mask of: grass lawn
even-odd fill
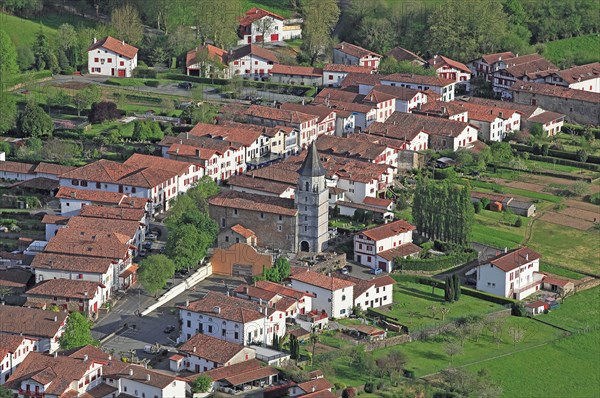
[[[491,192],[495,189],[501,191],[500,194],[511,194],[534,200],[544,200],[549,202],[558,203],[562,201],[562,198],[553,195],[526,190],[524,189],[501,186],[497,184],[474,180],[457,179],[456,183],[463,185],[467,185],[468,182],[474,191]]]
[[[600,264],[598,248],[600,243],[600,234],[597,230],[583,231],[565,226],[561,226],[540,220],[536,220],[534,226],[531,239],[527,245],[543,255],[542,260],[547,263],[560,266],[577,271],[582,271],[600,275]]]
[[[432,287],[409,281],[399,281],[394,287],[394,304],[391,311],[380,311],[392,317],[397,318],[400,323],[407,326],[410,332],[416,331],[448,323],[456,319],[472,314],[483,314],[501,310],[504,306],[462,294],[458,302],[449,304],[444,301],[444,293],[443,289],[436,289],[432,294]],[[446,316],[443,322],[439,313],[433,319],[431,311],[427,308],[433,305],[447,307],[451,310]]]
[[[540,266],[540,271],[554,274],[572,279],[582,279],[585,275],[571,270],[541,261]]]
[[[571,38],[552,41],[545,44],[545,48],[542,55],[554,63],[558,65],[566,59],[575,64],[580,65],[600,61],[600,37],[596,34],[591,34]]]
[[[485,368],[489,373],[490,379],[499,384],[503,390],[502,397],[509,398],[565,397],[580,398],[600,397],[600,346],[598,342],[600,338],[600,333],[595,332],[586,334],[576,335],[539,347],[526,351],[516,353],[508,356],[466,367],[466,369],[475,372]]]
[[[8,33],[16,47],[23,46],[29,47],[34,43],[36,35],[37,35],[41,28],[42,30],[50,40],[55,40],[57,35],[57,30],[39,23],[3,13],[0,13],[0,25],[4,31]]]
[[[336,218],[331,218],[329,221],[329,226],[335,228],[342,228],[348,230],[357,231],[361,231],[365,229],[374,227],[380,224],[372,223],[368,224],[366,223],[358,222],[350,218],[344,217],[340,217]]]
[[[565,299],[558,309],[550,311],[549,313],[538,316],[538,319],[567,329],[576,332],[586,328],[595,328],[597,332],[600,327],[600,286],[577,293]]]
[[[474,215],[475,222],[473,223],[471,239],[472,241],[493,246],[499,248],[505,248],[503,247],[513,248],[521,244],[525,236],[527,218],[522,218],[524,224],[520,227],[514,227],[514,215],[510,216],[503,213],[495,212],[486,210],[482,210],[479,214]],[[503,218],[509,219],[510,218],[512,222],[508,225],[502,222]]]

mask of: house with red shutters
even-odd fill
[[[428,61],[429,65],[436,71],[437,76],[455,81],[460,84],[463,84],[467,90],[469,89],[471,74],[471,70],[464,64],[441,55],[434,55],[434,57]]]
[[[91,75],[98,75],[120,77],[132,77],[133,71],[137,66],[137,60],[138,48],[125,43],[125,41],[116,39],[109,36],[98,41],[95,37],[93,44],[88,49],[88,73]]]
[[[281,16],[263,9],[254,7],[247,11],[240,20],[238,31],[238,35],[240,38],[239,44],[264,43],[284,40],[283,35],[283,29],[285,18]]]
[[[499,52],[501,53],[486,54],[481,57],[466,63],[474,77],[482,77],[486,81],[491,82],[493,73],[500,69],[500,65],[503,59],[505,60],[510,58],[514,58],[516,56],[511,52]]]
[[[370,67],[376,70],[383,56],[379,54],[356,45],[345,42],[337,44],[333,49],[333,64],[355,65],[369,67]]]

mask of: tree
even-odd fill
[[[441,316],[443,322],[445,320],[445,316],[450,312],[450,308],[446,306],[441,306],[439,309]]]
[[[13,398],[14,396],[12,390],[8,389],[5,387],[1,385],[0,386],[0,398]]]
[[[586,150],[582,149],[578,149],[580,150],[577,150],[576,155],[578,161],[581,162],[585,163],[586,162],[588,158],[588,154]]]
[[[502,394],[502,389],[489,381],[490,377],[486,373],[481,371],[476,374],[460,369],[446,369],[441,372],[441,379],[444,384],[444,390],[449,393],[446,397],[459,397],[463,398],[474,396],[481,398],[499,398]]]
[[[265,37],[266,37],[271,34],[272,30],[275,25],[275,22],[273,18],[269,17],[263,17],[263,18],[255,22],[256,29],[256,33],[261,36],[263,37],[262,41],[262,45],[264,48]]]
[[[448,302],[453,302],[454,300],[454,286],[452,280],[450,276],[447,276],[445,280],[444,300]]]
[[[299,352],[300,350],[299,342],[296,336],[292,335],[290,337],[290,358],[293,359],[298,360],[300,356]]]
[[[193,48],[196,42],[193,31],[189,27],[183,26],[179,26],[171,33],[170,33],[167,39],[167,46],[170,55],[176,57],[180,57],[184,54],[191,48]]]
[[[1,5],[4,10],[8,12],[23,16],[29,16],[40,12],[43,8],[43,4],[41,0],[3,0]]]
[[[29,101],[19,116],[17,123],[17,127],[20,133],[33,137],[49,136],[52,133],[54,126],[52,119],[42,108],[32,101]]]
[[[453,283],[454,287],[454,301],[458,301],[460,299],[461,293],[460,279],[457,273],[454,273],[452,276]]]
[[[56,56],[52,50],[49,43],[46,35],[41,27],[40,27],[33,45],[33,53],[34,53],[36,69],[38,70],[49,69],[54,73],[58,73],[58,62]]]
[[[492,156],[492,160],[496,163],[501,164],[507,164],[513,157],[513,152],[511,147],[509,143],[505,142],[493,142],[490,146]]]
[[[455,341],[448,341],[444,346],[444,350],[449,357],[450,359],[450,366],[452,366],[453,358],[456,355],[460,355],[463,351],[463,347]]]
[[[432,305],[428,307],[428,310],[431,311],[432,317],[434,319],[436,319],[437,314],[439,310],[438,306]]]
[[[78,42],[77,33],[74,27],[67,23],[63,23],[65,24],[61,24],[58,30],[58,48],[63,51],[68,61],[71,66],[75,66],[79,62],[78,49]]]
[[[498,347],[502,341],[502,335],[504,328],[504,320],[501,318],[491,321],[487,326],[488,330],[491,332],[492,336]]]
[[[124,40],[127,44],[135,45],[140,44],[144,36],[144,28],[136,8],[129,4],[125,4],[124,6],[114,9],[111,14],[111,25],[115,32],[115,34],[120,40]]]
[[[17,54],[17,63],[21,71],[27,70],[31,68],[35,62],[35,58],[34,54],[32,50],[29,46],[21,45],[16,48]]]
[[[309,341],[312,346],[311,365],[312,367],[313,361],[313,357],[314,359],[316,345],[319,341],[319,336],[316,332],[316,328],[314,327],[313,327],[310,334]]]
[[[519,228],[521,227],[523,222],[521,217],[518,216],[515,221],[514,224],[515,227]]]
[[[522,341],[525,335],[525,331],[522,327],[518,326],[512,326],[508,328],[508,333],[511,338],[513,345],[515,345],[521,341]]]
[[[211,0],[197,0],[190,3],[189,15],[193,20],[191,24],[196,26],[197,32],[197,36],[201,42],[209,41],[220,47],[224,48],[236,43],[237,39],[238,17],[240,13],[240,4],[239,0],[223,1],[219,2]]]
[[[17,108],[15,98],[6,91],[0,91],[0,134],[4,133],[12,128],[15,124],[17,116]]]
[[[209,376],[205,375],[200,375],[193,381],[192,386],[192,392],[195,393],[205,393],[209,392],[212,388],[213,381]]]
[[[281,256],[276,259],[274,266],[278,271],[278,272],[280,279],[278,283],[285,279],[289,277],[291,270],[291,266],[289,260],[285,257]]]
[[[120,117],[121,115],[117,108],[116,104],[114,102],[106,101],[102,101],[100,102],[96,102],[92,104],[90,112],[88,116],[88,120],[93,124],[97,124],[102,123],[106,121],[114,120]]]
[[[140,263],[140,268],[138,272],[138,276],[141,284],[146,291],[150,294],[156,295],[165,285],[168,280],[173,277],[175,270],[175,265],[173,261],[164,255],[161,254],[157,255],[151,255],[144,259]]]
[[[101,92],[97,85],[90,85],[80,90],[74,95],[73,100],[79,116],[81,116],[81,111],[88,108],[93,104],[99,101],[101,97]]]
[[[48,112],[50,113],[52,107],[59,107],[68,106],[71,101],[71,97],[64,90],[60,89],[54,89],[47,95],[47,99],[46,104],[48,108]]]
[[[376,363],[377,367],[383,371],[390,379],[392,383],[398,381],[407,362],[407,358],[406,355],[399,351],[393,351],[387,352],[387,355],[383,357],[377,358]]]
[[[361,44],[367,48],[379,53],[384,53],[388,51],[393,47],[394,41],[394,33],[392,25],[389,19],[373,17],[369,17],[364,19],[360,25],[360,37],[362,37]]]
[[[182,224],[173,230],[169,230],[169,235],[167,239],[166,251],[170,258],[172,258],[175,264],[175,268],[178,270],[189,268],[195,266],[201,261],[205,254],[205,248],[201,245],[202,239],[201,233],[196,229],[194,225],[188,224]]]
[[[314,65],[319,57],[331,46],[332,40],[331,35],[340,15],[340,10],[336,0],[302,0],[301,5],[302,13],[304,18],[303,33],[303,40],[302,49],[308,58],[310,65]]]
[[[87,345],[98,345],[98,341],[94,340],[91,334],[91,330],[92,322],[84,317],[80,312],[73,312],[68,317],[65,330],[59,340],[61,349],[66,350],[81,347]]]
[[[11,75],[16,74],[19,70],[17,63],[17,54],[16,49],[10,37],[4,30],[0,30],[0,82],[5,82],[10,79]]]

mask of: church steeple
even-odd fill
[[[317,177],[326,175],[326,171],[321,162],[319,158],[318,151],[316,147],[316,141],[313,141],[310,147],[302,165],[298,172],[301,176],[308,177]]]

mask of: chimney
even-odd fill
[[[97,39],[95,36],[93,39],[93,43],[96,44],[97,43]]]
[[[122,41],[122,45],[125,45],[125,43],[123,39]]]
[[[340,46],[340,50],[341,48],[343,51],[344,47],[344,45],[343,42]]]
[[[198,149],[196,149],[196,157],[200,158],[200,150]]]
[[[506,246],[504,249],[504,253],[507,253],[508,250]]]
[[[88,356],[86,353],[83,357],[83,361],[86,362],[88,360]]]
[[[58,357],[58,353],[56,350],[53,354],[54,358],[57,358]]]
[[[189,139],[189,132],[186,132],[185,135],[186,139]]]
[[[146,374],[146,381],[149,382],[150,382],[151,377],[150,374]]]
[[[526,253],[525,257],[526,261],[530,261],[528,259],[528,253]]]
[[[217,314],[220,314],[221,310],[222,309],[218,306],[214,306],[216,307],[213,307],[213,312]]]
[[[196,346],[193,346],[192,352],[193,351],[195,354],[196,350]]]
[[[58,319],[57,315],[54,315],[53,321],[56,322],[58,321]]]
[[[134,371],[133,370],[131,367],[129,370],[129,376],[133,376]]]
[[[502,61],[502,56],[499,56],[499,59],[497,60]]]
[[[108,355],[108,359],[109,361],[112,360],[112,355]]]
[[[176,148],[176,155],[180,154],[179,153],[179,148],[180,147]]]
[[[185,305],[187,308],[190,304],[190,303],[189,299],[186,299]]]
[[[244,293],[247,294],[248,294],[248,286],[245,286],[244,289]]]
[[[89,297],[88,296],[88,292],[86,291],[83,292],[85,298]]]
[[[312,389],[313,394],[315,392],[316,388],[313,384],[311,391]]]

